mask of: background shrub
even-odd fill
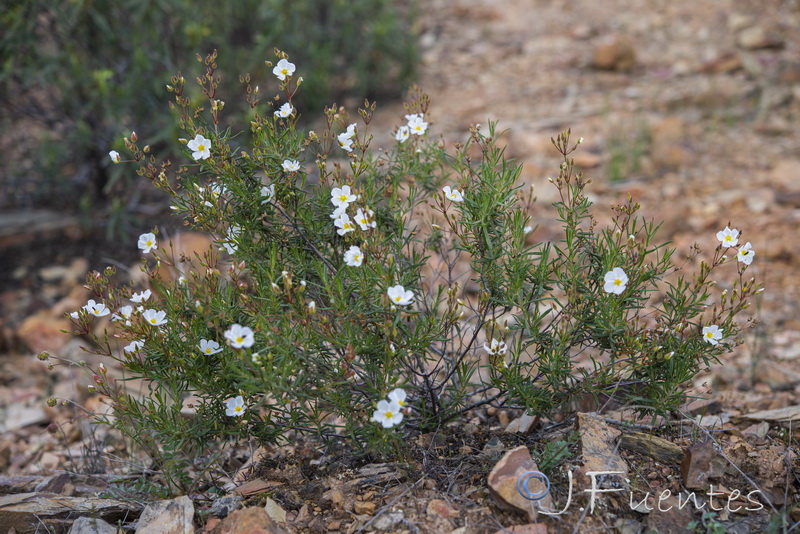
[[[110,232],[133,228],[128,216],[147,191],[135,188],[127,173],[112,166],[107,156],[109,149],[123,149],[120,139],[134,131],[145,138],[159,158],[175,158],[171,142],[178,134],[176,117],[160,112],[169,97],[164,87],[179,65],[187,65],[198,50],[224,49],[230,70],[262,77],[267,71],[264,62],[276,44],[304,63],[305,89],[297,100],[306,110],[322,111],[323,105],[348,94],[371,97],[379,93],[398,95],[412,77],[417,53],[410,31],[412,8],[387,0],[245,0],[222,2],[207,0],[120,0],[116,2],[13,0],[4,3],[0,26],[0,98],[6,152],[0,170],[6,181],[2,197],[7,206],[81,206],[87,211],[112,215]],[[231,97],[239,90],[237,76],[223,79],[221,87]],[[245,111],[241,106],[232,116],[243,118]],[[96,202],[111,195],[113,202]]]

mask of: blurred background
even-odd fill
[[[309,129],[320,123],[324,106],[336,102],[354,112],[365,97],[379,101],[372,127],[375,148],[390,146],[392,129],[402,121],[402,97],[413,80],[432,96],[429,133],[450,143],[466,138],[471,124],[499,120],[507,155],[525,161],[522,180],[533,185],[539,198],[532,222],[539,227],[530,239],[558,239],[558,225],[549,206],[556,198],[546,176],[557,174],[558,159],[549,138],[567,128],[585,141],[575,160],[594,181],[589,190],[601,223],[608,221],[607,207],[631,194],[642,206],[642,216],[664,222],[659,237],[672,241],[681,257],[696,240],[711,255],[717,232],[727,225],[742,230],[741,242],[751,241],[756,254],[751,270],[767,287],[756,305],[763,321],[727,363],[704,380],[743,402],[745,390],[763,410],[797,403],[800,378],[800,297],[798,266],[800,203],[800,2],[793,0],[377,0],[240,0],[235,2],[172,0],[65,1],[5,0],[0,18],[0,348],[1,359],[0,411],[13,404],[26,407],[6,416],[5,432],[49,420],[40,406],[55,386],[30,355],[39,350],[68,350],[63,314],[86,303],[80,286],[88,268],[137,263],[136,236],[156,225],[177,230],[181,222],[169,217],[167,200],[136,175],[132,166],[111,164],[109,149],[125,154],[122,138],[136,130],[141,144],[150,144],[157,157],[179,160],[175,141],[180,135],[165,87],[171,75],[182,70],[189,88],[202,69],[194,57],[219,49],[220,94],[228,121],[247,130],[247,111],[238,77],[247,71],[266,97],[275,91],[275,80],[263,61],[274,60],[274,46],[287,52],[305,81],[296,105]],[[30,457],[21,457],[15,468],[33,465]]]

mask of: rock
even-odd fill
[[[265,492],[275,487],[283,485],[283,483],[278,481],[269,481],[259,478],[247,482],[237,487],[233,491],[237,494],[246,497]]]
[[[725,473],[726,461],[717,453],[711,440],[708,440],[688,447],[685,452],[683,460],[681,464],[681,469],[684,485],[690,490],[707,488],[709,484],[709,480],[720,477]]]
[[[650,457],[663,464],[676,464],[680,463],[683,457],[683,452],[682,448],[665,439],[648,434],[637,432],[626,432],[621,437],[619,443],[620,448],[633,451]]]
[[[15,529],[18,534],[31,534],[42,531],[42,527],[51,527],[65,532],[75,517],[86,516],[96,517],[112,523],[134,517],[139,513],[140,509],[133,504],[112,499],[103,499],[92,497],[72,497],[42,493],[25,493],[0,497],[0,525],[7,529]]]
[[[506,534],[510,533],[515,534],[547,534],[548,530],[546,525],[542,523],[528,523],[530,524],[515,525],[496,531],[495,534]]]
[[[234,511],[212,530],[210,534],[288,534],[288,531],[276,524],[262,507],[250,507]]]
[[[20,339],[31,351],[36,352],[46,351],[56,352],[60,351],[66,344],[70,340],[71,336],[62,332],[62,330],[71,330],[72,324],[65,317],[54,317],[48,309],[37,313],[25,319],[17,330],[17,335]]]
[[[48,210],[27,210],[15,211],[5,210],[0,215],[0,249],[16,245],[36,243],[41,240],[51,237],[66,236],[73,240],[79,238],[82,233],[81,227],[77,217],[67,215],[62,211],[57,212]]]
[[[681,410],[692,415],[705,414],[711,415],[719,413],[721,409],[721,403],[716,399],[694,399],[683,407]]]
[[[101,519],[86,517],[79,517],[73,524],[68,534],[117,534],[117,528],[106,522]]]
[[[769,422],[763,421],[759,423],[753,424],[742,430],[742,434],[746,437],[761,439],[765,438],[770,427]]]
[[[593,67],[601,70],[628,71],[632,70],[636,62],[636,56],[634,47],[629,38],[622,36],[616,36],[595,48],[592,64]]]
[[[486,443],[482,450],[483,453],[490,456],[495,456],[500,454],[504,451],[506,447],[498,437],[494,436]]]
[[[618,534],[641,534],[642,530],[642,524],[638,521],[634,519],[629,519],[621,518],[616,520],[615,527]]]
[[[210,513],[214,516],[221,518],[225,518],[232,512],[242,507],[242,497],[237,495],[231,495],[223,497],[214,500],[210,508]]]
[[[276,502],[272,499],[268,497],[265,504],[264,508],[268,515],[272,519],[277,523],[282,524],[286,524],[286,511]]]
[[[629,470],[627,465],[617,452],[616,442],[621,432],[608,426],[602,419],[593,413],[577,413],[577,428],[580,438],[583,462],[583,466],[577,469],[575,473],[581,480],[575,482],[584,487],[591,487],[591,478],[585,473],[594,472],[620,472],[621,474],[613,475],[614,480],[627,479]],[[610,484],[612,479],[600,482],[597,487],[605,487]]]
[[[679,501],[675,496],[671,496],[663,501],[656,500],[653,504],[653,509],[648,513],[647,523],[648,527],[647,532],[657,532],[660,534],[691,534],[696,531],[687,527],[693,521],[693,509],[690,505],[679,508]]]
[[[678,167],[685,163],[686,158],[684,149],[680,146],[686,135],[684,121],[677,117],[669,117],[660,121],[652,126],[650,131],[651,145],[651,156],[654,164],[660,167]]]
[[[372,527],[376,530],[381,531],[397,531],[396,526],[405,519],[404,512],[400,509],[395,511],[390,511],[381,515],[372,523]]]
[[[0,432],[8,432],[21,429],[27,426],[38,424],[43,424],[49,420],[46,413],[43,408],[44,400],[35,400],[33,405],[27,405],[23,403],[13,403],[8,405],[5,417],[5,421],[0,421]]]
[[[359,515],[363,514],[370,515],[374,513],[377,507],[375,503],[371,501],[355,501],[353,507],[354,512]]]
[[[737,44],[742,48],[752,50],[770,48],[779,48],[783,46],[783,40],[772,32],[767,30],[762,26],[752,26],[742,30],[737,37]]]
[[[573,159],[576,166],[583,169],[593,168],[599,166],[602,162],[601,157],[596,154],[589,152],[583,151],[575,154]]]
[[[457,508],[451,507],[446,501],[439,499],[432,499],[428,504],[426,511],[427,515],[442,517],[448,519],[453,519],[460,516],[460,512]]]
[[[190,497],[182,496],[175,499],[158,501],[150,503],[146,506],[139,519],[135,533],[140,534],[194,534],[194,507]]]
[[[529,434],[540,420],[537,416],[532,416],[525,414],[510,423],[505,430],[506,432],[511,433]]]
[[[497,501],[500,506],[506,509],[525,512],[532,518],[536,514],[534,506],[540,506],[547,509],[553,509],[552,496],[548,494],[534,505],[534,501],[528,500],[520,494],[517,486],[521,476],[530,471],[538,471],[538,467],[532,459],[527,446],[519,446],[507,452],[492,469],[487,480],[490,492]],[[528,487],[531,492],[542,492],[545,488],[541,482],[531,480]]]
[[[784,423],[800,421],[800,404],[788,407],[761,411],[745,414],[741,417],[752,420],[778,422]]]

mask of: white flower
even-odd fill
[[[348,134],[349,133],[345,132],[338,135],[338,140],[340,147],[344,150],[348,152],[352,152],[353,140]]]
[[[385,428],[389,428],[400,423],[403,420],[402,407],[395,402],[389,402],[385,400],[379,401],[376,409],[373,414],[373,420],[380,423]]]
[[[226,415],[236,417],[244,415],[246,408],[244,404],[243,396],[237,396],[237,397],[226,400]]]
[[[738,242],[739,231],[735,229],[731,229],[726,226],[723,230],[718,232],[716,235],[717,239],[721,242],[723,247],[727,247],[736,246]]]
[[[412,135],[423,135],[428,127],[428,123],[424,121],[424,115],[420,113],[420,114],[405,115],[408,122],[408,129]]]
[[[221,351],[220,345],[216,342],[212,340],[201,339],[200,341],[199,348],[201,352],[207,355],[212,355],[217,353]]]
[[[387,289],[387,293],[392,304],[399,305],[407,305],[412,303],[414,299],[414,295],[412,291],[406,289],[401,285],[396,285]]]
[[[331,219],[336,219],[346,212],[348,205],[342,205],[334,210],[330,216]]]
[[[291,76],[295,71],[296,68],[294,64],[290,62],[286,59],[281,59],[273,69],[273,73],[280,81],[284,81],[287,76]]]
[[[525,226],[523,229],[523,233],[526,234],[530,233],[533,229],[533,227],[531,226]]]
[[[335,227],[339,228],[337,231],[338,235],[342,236],[349,232],[355,231],[355,228],[349,217],[346,213],[342,213],[334,222]]]
[[[287,172],[297,172],[300,168],[299,162],[297,160],[293,160],[285,159],[282,164],[283,170]]]
[[[193,151],[192,156],[196,161],[209,158],[211,154],[210,151],[211,141],[200,134],[197,134],[194,139],[187,143],[187,148]]]
[[[702,334],[705,340],[712,345],[717,345],[719,341],[723,338],[723,333],[721,329],[716,325],[709,326],[704,326],[702,329]]]
[[[137,244],[138,248],[142,250],[143,254],[147,254],[153,249],[157,247],[156,236],[152,233],[145,233],[140,235]]]
[[[744,246],[741,247],[737,253],[737,260],[745,264],[745,265],[749,265],[752,263],[755,252],[752,248],[751,243],[747,242]]]
[[[343,136],[347,136],[344,138],[351,138],[355,137],[357,124],[355,123],[351,123],[345,132],[339,135],[340,140]]]
[[[143,312],[142,316],[147,322],[149,324],[153,326],[159,326],[167,323],[166,314],[165,310],[159,311],[152,309],[148,309]]]
[[[308,312],[311,314],[315,314],[316,312],[316,305],[315,301],[311,300],[307,305]]]
[[[351,193],[351,189],[349,185],[344,185],[342,188],[334,187],[331,192],[331,201],[333,205],[339,208],[346,207],[357,199],[356,195]]]
[[[133,307],[128,305],[119,308],[118,312],[112,315],[112,321],[125,320],[127,325],[130,325],[130,319],[133,313]]]
[[[370,228],[376,228],[376,222],[374,219],[374,212],[371,210],[364,212],[362,208],[359,208],[355,216],[355,221],[360,227],[364,232]]]
[[[92,299],[87,302],[87,304],[82,308],[90,315],[98,317],[102,317],[111,314],[110,310],[102,303],[97,303]]]
[[[78,320],[80,316],[78,311],[74,312],[71,312],[69,315],[72,319],[77,320]]]
[[[499,341],[496,339],[492,339],[490,345],[484,344],[483,349],[489,354],[493,356],[500,355],[505,355],[507,351],[507,344],[503,341]]]
[[[253,346],[254,342],[254,332],[249,328],[234,323],[224,334],[224,337],[230,341],[230,345],[234,348],[249,348]]]
[[[450,200],[454,202],[463,202],[463,194],[461,190],[455,189],[451,190],[450,186],[444,186],[443,191],[446,197]]]
[[[187,279],[185,275],[180,275],[177,281],[179,285],[184,285],[187,283]]]
[[[260,196],[265,199],[260,202],[263,204],[270,202],[274,198],[275,194],[275,184],[271,184],[268,186],[263,186],[260,190]]]
[[[353,267],[359,267],[363,262],[363,254],[358,246],[352,246],[344,253],[344,260],[347,265]]]
[[[604,289],[605,292],[620,295],[626,288],[628,281],[628,277],[622,268],[617,267],[605,274],[604,281],[605,282]]]
[[[392,391],[387,396],[388,400],[397,404],[402,408],[406,406],[406,401],[407,395],[402,388],[397,388]]]
[[[120,163],[121,159],[120,155],[117,151],[113,150],[109,151],[109,155],[111,159],[114,163]]]
[[[134,340],[129,344],[122,349],[126,352],[136,352],[140,350],[144,345],[144,341],[140,340]]]
[[[225,249],[229,255],[233,255],[238,249],[238,243],[237,241],[242,229],[238,225],[233,225],[229,227],[226,239],[222,244]]]
[[[399,127],[395,135],[395,139],[401,143],[405,141],[410,137],[410,131],[408,127],[404,125]]]
[[[139,293],[135,293],[131,296],[130,300],[135,303],[142,303],[148,300],[151,295],[151,290],[148,289]]]
[[[290,116],[294,110],[294,109],[290,103],[286,101],[279,109],[274,112],[274,116],[281,118],[286,118]]]

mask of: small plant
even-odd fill
[[[561,196],[555,207],[565,233],[559,242],[530,242],[533,194],[518,183],[520,165],[506,159],[496,144],[496,124],[472,127],[469,139],[452,152],[427,136],[429,98],[413,87],[404,123],[396,128],[390,149],[373,152],[370,125],[375,104],[366,102],[354,121],[336,105],[326,109],[326,126],[320,133],[300,131],[296,123],[300,68],[276,50],[278,62],[269,65],[278,81],[278,94],[262,103],[248,76],[242,78],[252,114],[252,144],[222,124],[215,53],[203,59],[205,73],[197,79],[209,102],[198,108],[186,95],[184,77],[174,76],[170,85],[184,138],[186,166],[157,162],[132,134],[124,143],[141,176],[173,197],[173,209],[189,227],[215,235],[217,246],[193,257],[180,256],[152,230],[138,239],[149,288],[119,285],[113,267],[87,276],[94,299],[72,316],[78,335],[90,335],[93,318],[114,314],[115,332],[94,340],[96,353],[119,362],[128,378],[144,382],[146,394],[126,390],[124,381],[109,380],[105,367],[93,369],[93,389],[108,397],[115,409],[112,423],[168,471],[175,488],[185,484],[186,463],[213,442],[252,437],[267,443],[287,439],[291,431],[317,434],[319,439],[347,439],[360,451],[383,456],[402,452],[411,434],[432,430],[483,404],[517,406],[539,416],[567,410],[576,398],[611,396],[647,414],[669,412],[684,399],[682,386],[738,343],[739,326],[734,320],[759,286],[744,275],[754,255],[749,243],[739,247],[739,231],[728,228],[718,233],[713,259],[686,277],[673,262],[674,250],[656,240],[657,225],[637,217],[638,206],[631,198],[613,209],[612,226],[599,229],[584,191],[590,181],[575,173],[570,155],[579,147],[567,130],[552,141],[564,160],[552,182]],[[713,273],[730,263],[724,254],[738,246],[732,288],[714,297]],[[551,449],[546,461],[558,462],[562,450]],[[696,246],[687,262],[701,252]]]

